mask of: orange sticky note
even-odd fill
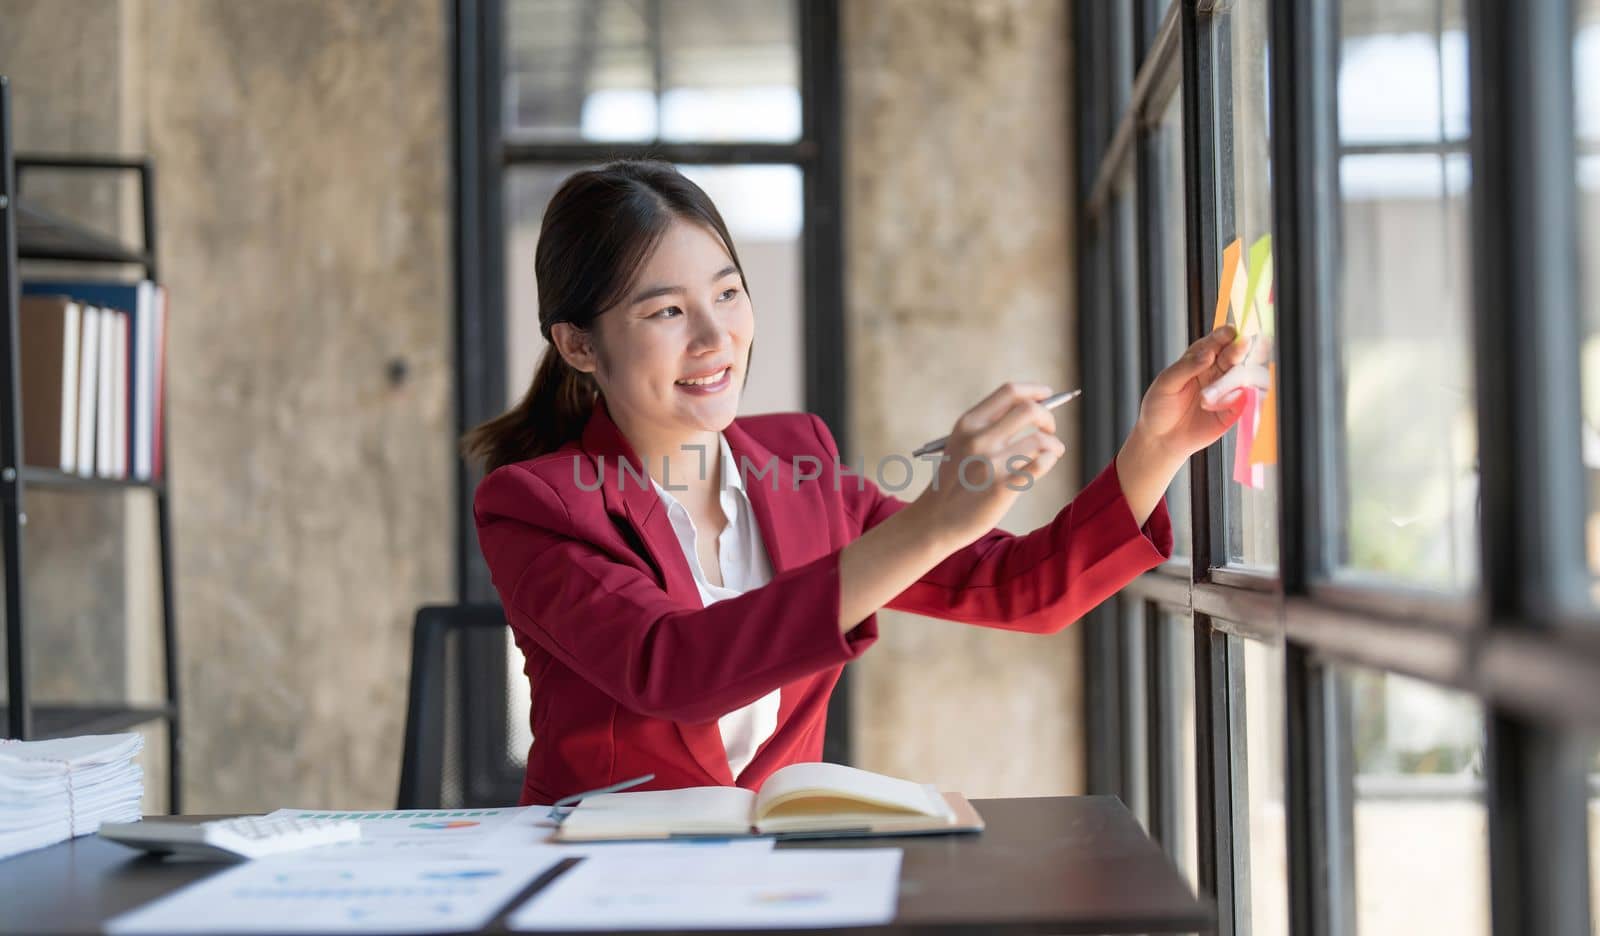
[[[1271,464],[1275,464],[1277,459],[1277,437],[1275,364],[1268,363],[1268,386],[1261,404],[1259,420],[1249,454],[1249,461],[1252,466]]]
[[[1229,306],[1232,298],[1233,288],[1241,253],[1241,243],[1237,238],[1225,248],[1223,255],[1218,294],[1212,329],[1213,331],[1227,323]]]

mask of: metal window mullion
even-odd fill
[[[1491,932],[1495,934],[1539,933],[1554,936],[1590,936],[1589,851],[1587,785],[1591,752],[1563,724],[1531,720],[1497,708],[1487,720],[1488,807],[1489,817]]]
[[[807,410],[819,415],[831,427],[841,452],[855,451],[847,404],[850,390],[848,372],[837,363],[848,359],[844,244],[842,121],[842,79],[839,46],[838,0],[813,0],[800,6],[799,21],[802,145],[810,151],[811,159],[802,165],[803,207],[802,241],[804,394]],[[844,764],[853,763],[851,714],[854,691],[854,666],[846,666],[829,700],[823,759]]]
[[[1342,683],[1332,671],[1314,662],[1309,651],[1291,642],[1286,644],[1285,668],[1286,734],[1286,820],[1289,851],[1289,932],[1295,936],[1355,936],[1353,793],[1350,741]]]
[[[1336,395],[1332,389],[1332,331],[1337,212],[1335,106],[1337,11],[1333,4],[1308,0],[1287,0],[1270,5],[1270,109],[1275,279],[1281,306],[1296,310],[1278,321],[1277,342],[1284,379],[1279,380],[1279,568],[1285,602],[1308,593],[1308,585],[1326,569],[1325,512],[1332,489],[1326,467],[1335,453],[1331,444]],[[1347,778],[1341,778],[1335,746],[1339,713],[1335,682],[1312,662],[1309,650],[1285,633],[1285,789],[1289,932],[1297,936],[1342,936],[1353,931],[1354,879]]]
[[[846,402],[849,398],[848,373],[837,363],[847,359],[844,272],[843,162],[841,124],[843,103],[837,0],[815,0],[801,5],[802,143],[810,149],[811,159],[801,164],[804,190],[803,253],[805,284],[805,391],[807,408],[823,417],[832,429],[842,452],[854,451]]]
[[[1116,419],[1116,385],[1113,359],[1111,313],[1115,284],[1111,219],[1105,215],[1095,220],[1084,210],[1078,218],[1078,324],[1082,387],[1103,405],[1089,407],[1082,412],[1081,476],[1091,478],[1108,458]],[[1100,605],[1085,622],[1086,732],[1090,792],[1116,794],[1128,801],[1125,767],[1128,739],[1123,716],[1124,690],[1121,665],[1122,623],[1119,598]],[[1086,31],[1093,51],[1082,73],[1089,76],[1080,95],[1077,126],[1081,139],[1080,152],[1097,161],[1079,166],[1085,198],[1099,169],[1098,160],[1103,152],[1106,103],[1111,93],[1112,58],[1107,40],[1111,8],[1080,3],[1075,7],[1080,31]]]
[[[1197,793],[1195,830],[1201,889],[1217,900],[1219,935],[1248,932],[1248,907],[1244,895],[1243,865],[1237,847],[1238,796],[1244,788],[1236,781],[1235,724],[1243,715],[1233,711],[1229,688],[1235,677],[1229,637],[1212,627],[1210,615],[1196,614],[1193,619]],[[1180,7],[1179,35],[1182,66],[1183,153],[1185,189],[1185,286],[1187,335],[1202,335],[1209,327],[1206,299],[1217,287],[1219,194],[1213,182],[1218,176],[1216,134],[1228,132],[1220,126],[1214,91],[1218,76],[1209,38],[1216,22],[1187,2]],[[1226,557],[1225,488],[1220,452],[1213,445],[1190,462],[1193,545],[1191,573],[1194,582],[1206,581],[1219,556]]]
[[[1243,788],[1234,771],[1240,765],[1235,756],[1235,721],[1228,689],[1234,679],[1235,651],[1227,635],[1213,628],[1207,615],[1196,615],[1194,631],[1196,644],[1195,661],[1197,799],[1198,812],[1196,825],[1201,888],[1217,901],[1218,936],[1248,932],[1248,905],[1241,899],[1243,892],[1235,832],[1236,817],[1243,812],[1237,799]]]
[[[1339,156],[1401,155],[1433,155],[1441,157],[1456,154],[1467,154],[1470,150],[1470,138],[1395,142],[1372,142],[1368,143],[1339,141],[1337,152]]]
[[[1120,795],[1124,789],[1122,774],[1124,736],[1120,720],[1121,675],[1118,665],[1118,619],[1114,601],[1102,605],[1090,613],[1080,626],[1088,626],[1084,638],[1084,656],[1087,679],[1085,693],[1088,791],[1093,794]]]
[[[500,68],[503,0],[456,0],[452,67],[454,90],[454,211],[456,435],[504,411],[506,402],[504,281],[502,180],[499,156],[501,91]],[[460,456],[456,463],[456,590],[459,601],[494,601],[497,597],[477,544],[472,505],[479,472]]]
[[[22,739],[33,737],[27,661],[22,543],[24,487],[20,471],[22,452],[22,417],[20,384],[19,283],[16,266],[15,180],[10,91],[6,77],[0,74],[0,303],[5,316],[0,337],[0,375],[9,404],[0,415],[0,463],[11,476],[0,479],[0,548],[4,549],[7,699],[7,738]]]
[[[1472,190],[1472,269],[1481,489],[1482,589],[1490,628],[1530,634],[1549,632],[1564,610],[1585,603],[1583,512],[1572,507],[1586,498],[1578,429],[1581,425],[1577,278],[1572,8],[1566,0],[1527,5],[1478,0],[1469,4]],[[1530,720],[1496,704],[1486,720],[1492,932],[1588,936],[1589,920],[1586,763],[1578,736],[1551,722]]]
[[[627,142],[553,141],[506,139],[499,146],[500,161],[503,165],[596,163],[618,159],[657,159],[680,164],[705,165],[810,165],[819,158],[819,150],[826,143],[839,144],[836,133],[833,140],[802,140],[779,143],[744,142],[710,143],[648,141]],[[823,18],[818,12],[808,10],[808,18]],[[811,107],[803,102],[803,111]]]
[[[1333,413],[1338,401],[1334,385],[1333,338],[1336,223],[1338,208],[1334,103],[1336,11],[1332,5],[1309,0],[1271,4],[1271,103],[1275,285],[1282,305],[1296,312],[1279,318],[1276,338],[1285,379],[1279,381],[1279,532],[1279,569],[1285,595],[1303,595],[1328,566],[1326,509],[1332,502]]]
[[[1077,220],[1083,218],[1103,150],[1105,99],[1108,93],[1106,70],[1108,63],[1102,32],[1106,7],[1099,4],[1074,4],[1070,47],[1074,49],[1074,85],[1072,99],[1075,106],[1074,128],[1077,158],[1076,172],[1079,203],[1076,207]],[[1080,236],[1078,243],[1080,278],[1087,244]]]
[[[1565,0],[1536,4],[1507,4],[1496,1],[1470,3],[1472,122],[1472,282],[1481,490],[1482,580],[1492,624],[1514,626],[1558,615],[1562,607],[1583,603],[1584,512],[1573,507],[1583,500],[1577,280],[1575,171],[1570,8]]]
[[[1109,457],[1114,433],[1116,388],[1112,351],[1112,324],[1109,311],[1113,306],[1114,272],[1111,261],[1112,242],[1109,218],[1092,221],[1085,216],[1079,222],[1079,337],[1083,388],[1093,397],[1111,404],[1085,408],[1082,415],[1082,474],[1090,478]],[[1124,682],[1120,660],[1122,620],[1119,605],[1123,597],[1102,604],[1085,620],[1086,730],[1090,792],[1119,795],[1127,802],[1128,782],[1125,773],[1127,737],[1123,715]],[[1080,112],[1079,133],[1092,132],[1092,127],[1086,128]]]
[[[1210,181],[1217,176],[1216,147],[1217,117],[1212,90],[1215,73],[1208,43],[1201,40],[1209,34],[1190,2],[1182,4],[1179,25],[1182,78],[1183,167],[1185,211],[1185,299],[1186,334],[1190,339],[1206,332],[1209,324],[1205,298],[1215,292],[1218,276],[1214,260],[1218,255],[1217,219],[1218,209],[1217,191]],[[1211,445],[1191,459],[1192,567],[1195,580],[1204,580],[1217,557],[1225,503],[1224,480],[1218,448]]]

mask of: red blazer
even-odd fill
[[[566,795],[654,772],[650,789],[734,784],[716,719],[780,688],[778,727],[737,781],[754,789],[778,767],[821,758],[828,698],[844,664],[862,654],[878,637],[874,615],[844,635],[838,631],[840,549],[906,505],[839,463],[835,441],[819,417],[798,413],[739,417],[724,432],[737,462],[752,465],[745,483],[775,576],[769,584],[705,608],[670,521],[636,456],[600,401],[579,439],[546,456],[502,467],[484,479],[475,493],[475,518],[481,547],[532,683],[532,737],[522,803],[548,803]],[[950,556],[890,602],[890,608],[990,627],[1039,633],[1057,632],[1171,553],[1171,532],[1164,504],[1157,507],[1142,530],[1134,521],[1110,465],[1046,526],[1020,537],[996,529]]]

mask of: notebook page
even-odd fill
[[[759,821],[782,809],[785,803],[813,796],[857,800],[851,811],[870,810],[900,812],[932,817],[945,816],[948,811],[942,799],[930,794],[929,788],[913,782],[838,764],[809,763],[791,765],[778,770],[767,779],[756,799],[755,816]]]
[[[563,822],[563,834],[575,837],[617,837],[680,834],[745,834],[749,832],[754,793],[738,787],[698,787],[673,790],[614,793],[588,797]]]

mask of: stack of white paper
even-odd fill
[[[26,742],[0,739],[0,859],[99,830],[100,823],[138,821],[143,790],[143,769],[134,761],[144,745],[142,736],[128,733]]]

